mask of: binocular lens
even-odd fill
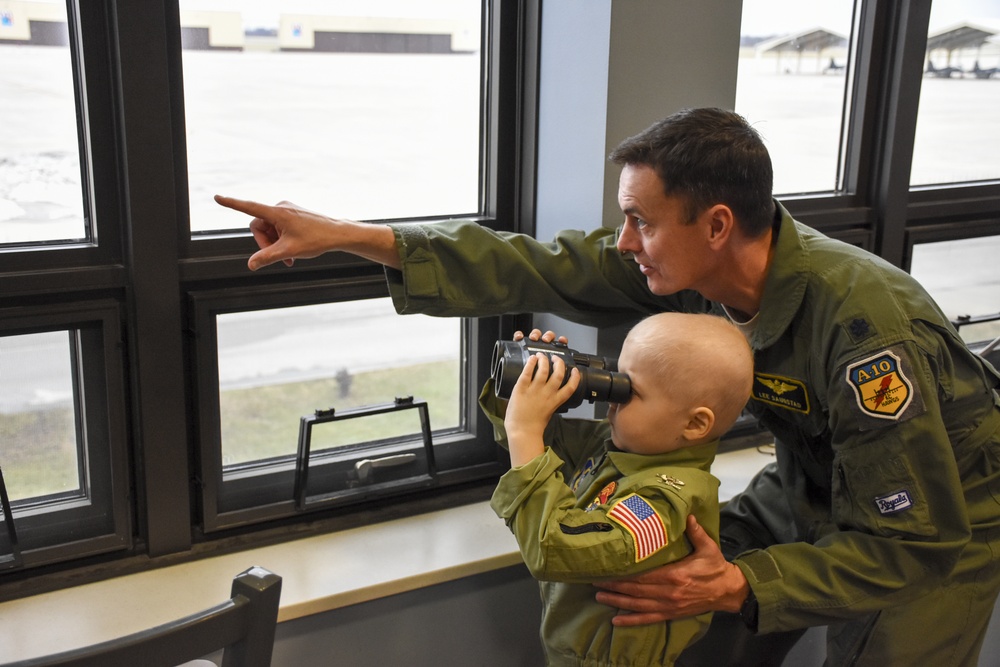
[[[617,360],[604,357],[582,354],[562,344],[551,344],[523,339],[519,341],[497,341],[491,360],[491,371],[496,395],[504,400],[508,398],[528,359],[537,352],[544,352],[551,358],[559,356],[569,369],[576,367],[580,373],[580,382],[573,394],[560,408],[560,412],[580,405],[584,400],[620,403],[626,403],[631,395],[631,384],[627,375],[617,372]],[[568,372],[564,382],[568,380]]]

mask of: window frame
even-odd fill
[[[267,533],[266,526],[241,522],[206,526],[200,496],[203,455],[204,370],[197,362],[206,354],[197,341],[201,303],[228,304],[239,295],[273,293],[283,299],[317,283],[317,293],[354,282],[374,294],[385,285],[381,267],[338,252],[288,267],[249,273],[245,263],[254,243],[247,232],[192,237],[189,226],[179,12],[176,1],[143,5],[106,0],[67,0],[83,133],[86,210],[97,237],[89,243],[0,248],[0,310],[16,313],[22,331],[46,325],[53,313],[73,312],[85,321],[97,311],[108,332],[103,352],[108,384],[109,443],[125,512],[116,528],[116,542],[97,549],[68,544],[50,551],[44,562],[66,569],[81,566],[103,549],[148,559],[185,557],[203,543]],[[856,57],[847,109],[843,191],[779,198],[796,218],[827,234],[865,248],[907,270],[914,243],[967,237],[1000,228],[1000,182],[911,187],[908,182],[929,18],[929,4],[897,0],[867,0],[858,12]],[[528,233],[534,232],[541,1],[485,0],[483,48],[493,56],[484,65],[482,156],[480,223],[494,229]],[[471,489],[480,496],[492,486],[488,481],[466,480],[447,492],[393,505],[393,516],[423,511]],[[273,525],[287,534],[300,533],[316,516],[273,518]],[[497,318],[494,339],[530,326],[530,317]],[[357,525],[375,519],[372,513],[333,513],[340,525]],[[115,326],[121,343],[109,344]]]
[[[221,459],[218,351],[216,317],[221,314],[385,297],[389,296],[383,275],[297,283],[294,287],[253,287],[200,291],[189,295],[193,339],[191,351],[195,388],[199,452],[197,475],[199,494],[200,529],[207,534],[277,519],[285,519],[311,512],[326,512],[330,505],[318,503],[299,508],[294,498],[295,456],[244,466],[245,471],[228,473]],[[494,479],[504,472],[509,461],[503,451],[493,442],[491,426],[475,406],[481,379],[488,375],[492,345],[499,335],[498,318],[462,319],[463,341],[460,357],[464,360],[460,393],[462,423],[456,428],[433,430],[432,439],[437,469],[435,483],[426,488],[431,492],[484,479]],[[361,459],[388,453],[420,452],[424,445],[418,434],[402,443],[378,444],[335,457],[341,466],[349,466]],[[424,491],[404,490],[374,494],[375,499],[385,503],[404,494],[418,497]],[[302,406],[303,414],[328,406]],[[371,502],[371,498],[358,498],[357,502]]]
[[[200,542],[226,539],[228,532],[206,535],[200,513],[200,442],[192,348],[190,302],[210,292],[231,290],[291,295],[317,280],[342,287],[354,279],[388,294],[381,266],[337,252],[286,270],[249,272],[245,264],[254,244],[248,231],[191,237],[188,219],[179,9],[175,1],[149,7],[106,0],[67,0],[77,91],[87,218],[94,230],[90,242],[1,248],[0,308],[39,304],[34,310],[22,312],[25,328],[36,326],[65,304],[114,303],[118,309],[121,343],[104,351],[106,367],[122,372],[121,393],[109,414],[116,437],[114,468],[125,473],[126,492],[119,496],[128,511],[112,548],[151,558],[190,552]],[[531,180],[519,166],[533,162],[531,49],[537,49],[537,2],[484,1],[483,48],[491,53],[483,68],[481,154],[486,166],[480,175],[483,213],[477,220],[493,229],[520,229],[519,201]],[[63,561],[61,568],[83,565],[98,550],[67,543],[45,562]],[[468,327],[491,344],[499,334],[501,317],[489,322],[470,322]],[[475,481],[456,478],[455,496],[491,485],[479,470]],[[479,378],[486,378],[489,359],[464,351]],[[419,498],[402,510],[414,514],[442,501]],[[4,575],[7,581],[30,578],[29,569]],[[495,460],[485,477],[495,477],[500,467]],[[469,394],[478,392],[478,380],[466,387]],[[488,437],[477,417],[480,438]],[[291,517],[299,523],[316,519]]]
[[[24,567],[37,567],[73,557],[82,557],[128,549],[132,546],[130,494],[126,437],[123,418],[125,411],[124,374],[120,353],[122,341],[121,314],[117,303],[108,300],[65,304],[48,304],[31,307],[0,308],[0,336],[7,336],[66,331],[71,352],[79,476],[82,480],[78,491],[11,502]],[[72,534],[72,540],[66,540],[67,533]],[[82,413],[76,409],[82,403]]]
[[[1000,181],[910,187],[908,170],[912,157],[931,5],[899,0],[861,0],[855,23],[857,47],[852,65],[852,82],[846,116],[842,191],[778,198],[797,219],[829,235],[862,247],[908,271],[913,243],[932,237],[935,241],[974,236],[976,231],[1000,228]]]

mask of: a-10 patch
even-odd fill
[[[854,391],[858,405],[865,414],[882,419],[898,421],[913,399],[915,393],[913,385],[904,373],[900,356],[889,350],[885,350],[877,354],[849,365],[847,369],[847,381]]]

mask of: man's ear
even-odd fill
[[[723,204],[717,204],[704,211],[709,225],[709,242],[717,246],[723,244],[735,231],[736,221],[731,209],[727,206]]]
[[[714,411],[710,408],[704,406],[693,409],[689,414],[687,423],[683,432],[683,437],[689,441],[694,441],[702,439],[706,437],[711,433],[715,423],[715,418]]]

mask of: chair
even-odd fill
[[[195,614],[146,630],[91,646],[42,657],[5,664],[3,667],[173,667],[224,649],[222,667],[269,667],[272,655],[281,585],[280,577],[262,568],[254,567],[234,577],[231,599]]]

